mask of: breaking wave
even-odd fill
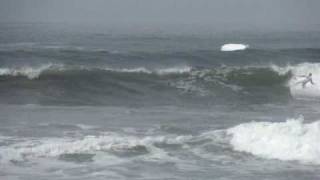
[[[167,68],[152,69],[148,69],[144,67],[130,68],[120,68],[98,67],[91,67],[79,66],[77,67],[73,66],[69,66],[57,64],[47,64],[39,66],[36,67],[26,66],[15,68],[0,68],[0,77],[3,76],[21,76],[26,77],[29,79],[34,79],[38,78],[43,74],[54,73],[61,73],[71,71],[104,71],[108,72],[129,73],[138,73],[151,74],[162,75],[177,74],[181,74],[190,72],[192,68],[188,66],[175,67]]]
[[[34,67],[26,66],[18,68],[0,68],[0,76],[24,76],[30,79],[34,79],[39,77],[42,72],[59,67],[61,67],[56,65],[51,64],[47,64],[38,67]]]
[[[142,97],[150,99],[156,95],[165,99],[172,99],[172,97],[163,97],[175,91],[172,95],[176,97],[180,93],[193,93],[200,96],[231,97],[240,95],[251,94],[251,97],[258,96],[268,96],[267,100],[278,99],[287,99],[291,97],[298,98],[309,98],[320,97],[320,63],[303,63],[294,65],[280,66],[273,65],[267,66],[234,66],[204,67],[194,67],[186,65],[169,67],[152,67],[135,67],[129,68],[109,67],[79,66],[49,63],[39,66],[27,66],[11,68],[5,67],[0,68],[0,79],[2,88],[0,98],[2,102],[34,104],[48,102],[49,104],[53,102],[58,103],[61,98],[71,103],[90,104],[106,104],[101,100],[110,101],[111,96],[113,101],[114,100],[128,96],[136,101]],[[304,89],[299,82],[303,79],[299,76],[308,74],[313,73],[313,78],[314,86],[310,82]],[[29,97],[24,96],[27,89]],[[16,96],[14,100],[9,96]],[[32,98],[33,94],[39,97]],[[40,99],[45,97],[45,101]],[[62,100],[62,104],[67,103]]]
[[[292,74],[292,77],[288,83],[292,95],[297,98],[307,98],[320,97],[320,64],[318,63],[300,63],[302,64],[293,65],[289,65],[285,67],[282,67],[272,66],[273,69],[281,75],[281,74],[285,74],[289,72]],[[309,75],[307,74],[312,73],[312,78],[314,83],[313,85],[310,83],[306,84],[306,88],[303,88],[301,83],[300,83],[303,78],[302,76]]]
[[[316,121],[311,123],[304,123],[302,118],[297,119],[290,119],[284,122],[254,122],[244,123],[228,129],[215,130],[203,132],[198,135],[156,135],[140,136],[110,132],[104,132],[99,135],[91,135],[80,138],[64,137],[66,138],[26,138],[0,137],[0,143],[7,142],[0,150],[0,163],[21,162],[32,161],[33,159],[46,158],[53,158],[68,161],[79,161],[79,158],[85,161],[95,161],[94,157],[98,155],[126,157],[147,157],[143,159],[154,160],[175,159],[174,155],[169,155],[167,150],[171,147],[179,148],[188,153],[192,153],[196,156],[202,157],[208,160],[215,160],[215,156],[219,156],[219,152],[223,150],[225,156],[231,156],[225,159],[231,161],[238,160],[232,158],[239,158],[239,155],[233,156],[237,152],[245,152],[261,158],[270,159],[275,159],[285,161],[296,161],[308,164],[320,164],[320,148],[319,144],[320,130],[320,121]],[[205,149],[210,146],[215,146],[213,150]],[[244,153],[242,157],[247,157]]]
[[[253,122],[241,124],[235,127],[228,129],[227,132],[231,137],[230,143],[234,150],[249,153],[264,158],[271,159],[275,159],[287,161],[298,161],[304,163],[320,164],[320,147],[319,143],[320,133],[320,121],[316,121],[312,123],[303,123],[303,118],[298,119],[290,119],[285,122]]]
[[[48,75],[53,76],[59,76],[63,75],[68,76],[72,72],[78,72],[79,76],[81,73],[85,74],[89,72],[93,73],[98,72],[125,74],[145,74],[145,76],[152,75],[160,75],[158,76],[167,75],[185,75],[194,76],[200,78],[211,76],[213,78],[224,78],[229,81],[240,84],[254,85],[265,84],[273,83],[287,77],[291,70],[291,67],[282,68],[277,66],[265,67],[252,66],[246,67],[229,67],[225,66],[209,68],[201,67],[184,66],[180,66],[164,68],[148,68],[144,67],[126,68],[95,67],[77,66],[70,66],[58,64],[46,64],[34,67],[30,66],[26,66],[14,68],[5,68],[7,67],[0,68],[0,77],[15,77],[19,76],[21,77],[25,77],[31,80],[40,78]]]
[[[278,96],[286,93],[285,99],[289,93],[286,85],[291,77],[291,72],[282,73],[269,67],[236,67],[226,66],[207,68],[203,67],[181,66],[162,68],[148,68],[144,67],[124,68],[96,67],[63,65],[59,64],[47,64],[38,67],[0,68],[0,79],[2,88],[0,98],[2,102],[17,104],[23,103],[32,104],[82,104],[88,105],[113,103],[116,101],[127,102],[131,99],[133,103],[137,102],[143,98],[144,102],[153,101],[155,97],[159,97],[158,102],[168,102],[179,97],[181,95],[192,93],[200,97],[206,96],[225,97],[231,98],[235,95],[242,95],[249,91],[253,93],[265,92],[265,95],[269,94]],[[182,96],[181,101],[187,100]],[[255,90],[259,87],[259,91]]]

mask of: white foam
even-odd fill
[[[175,74],[179,74],[191,72],[192,68],[188,66],[182,66],[180,67],[163,68],[157,69],[148,69],[144,67],[131,68],[105,68],[105,70],[110,71],[118,72],[133,73],[140,73],[153,74],[164,75]]]
[[[139,68],[128,69],[126,68],[122,69],[118,69],[114,71],[120,72],[135,73],[145,73],[149,74],[153,73],[149,70],[143,67],[137,67]]]
[[[248,48],[250,46],[246,44],[225,44],[221,46],[221,51],[235,51],[244,50]]]
[[[14,76],[25,76],[30,79],[34,79],[39,77],[42,72],[49,69],[53,67],[61,67],[59,68],[63,67],[61,66],[50,64],[46,64],[41,66],[36,67],[32,67],[26,66],[18,68],[0,68],[0,76],[9,76],[7,75]]]
[[[290,71],[293,75],[292,79],[288,82],[288,87],[289,85],[291,93],[294,97],[301,98],[307,98],[320,97],[320,63],[302,63],[293,66],[289,65],[285,67],[271,66],[273,70],[277,71],[280,75],[282,75]],[[298,82],[304,79],[298,76],[307,75],[312,72],[312,77],[313,81],[315,84],[313,85],[309,83],[306,86],[306,88],[302,88],[302,84]]]
[[[174,67],[168,68],[152,69],[148,69],[144,67],[128,68],[119,68],[101,67],[95,68],[83,66],[70,67],[62,65],[49,63],[49,64],[42,65],[37,67],[26,66],[15,68],[0,68],[0,76],[24,76],[30,79],[35,79],[39,77],[43,72],[51,69],[58,70],[58,71],[78,69],[83,70],[88,70],[88,71],[96,69],[115,72],[134,73],[156,74],[159,75],[179,74],[191,72],[192,68],[188,66]]]
[[[168,137],[162,136],[146,137],[140,138],[135,136],[121,135],[113,133],[105,133],[104,135],[96,136],[86,136],[81,139],[67,138],[55,138],[24,140],[24,141],[9,145],[0,149],[0,162],[8,162],[12,160],[23,161],[27,159],[38,158],[44,158],[57,157],[64,154],[87,153],[93,153],[113,151],[121,152],[129,150],[139,146],[145,147],[149,153],[156,157],[163,154],[162,150],[153,145],[157,143],[174,144],[181,144],[193,137],[191,136],[180,136]]]
[[[192,68],[188,66],[180,66],[182,67],[178,67],[166,68],[157,70],[156,73],[161,75],[172,74],[181,74],[191,72]]]
[[[307,163],[320,164],[320,120],[312,123],[303,123],[303,119],[290,119],[285,122],[253,122],[241,124],[227,130],[227,134],[231,136],[230,144],[231,144],[234,150],[250,153],[263,158],[283,160],[293,160]]]

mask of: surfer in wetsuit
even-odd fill
[[[304,75],[299,77],[303,77],[306,78],[296,84],[300,84],[301,83],[302,84],[302,88],[305,88],[306,84],[310,82],[313,86],[314,84],[314,83],[312,79],[312,73],[309,73],[309,75]]]

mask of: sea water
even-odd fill
[[[320,125],[319,121],[320,97],[320,32],[253,32],[200,34],[130,33],[118,33],[100,30],[99,32],[73,28],[66,25],[46,24],[0,24],[0,179],[184,179],[264,179],[281,180],[320,179]],[[221,51],[221,45],[233,43],[251,46],[241,51]],[[306,88],[297,83],[299,76],[313,73],[314,85],[308,84]]]

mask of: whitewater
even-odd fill
[[[250,46],[246,44],[225,44],[221,46],[221,51],[234,51],[245,50]]]
[[[320,79],[320,37],[318,32],[283,33],[273,32],[262,35],[258,32],[214,33],[209,35],[187,34],[178,35],[152,33],[140,34],[119,34],[107,31],[93,32],[74,27],[36,23],[15,25],[0,24],[0,179],[14,180],[19,179],[81,179],[117,179],[121,180],[132,179],[196,179],[283,180],[320,179]],[[314,85],[308,83],[305,89],[298,82],[311,72]],[[22,28],[25,36],[20,36]]]
[[[190,144],[210,139],[212,140],[205,143],[222,143],[229,146],[236,151],[245,152],[267,159],[277,159],[285,161],[298,161],[305,164],[320,164],[320,147],[318,143],[320,135],[320,121],[316,121],[311,123],[304,123],[302,118],[296,119],[289,119],[283,122],[252,122],[244,123],[228,129],[223,129],[207,132],[197,135],[189,135],[151,136],[141,137],[125,134],[120,135],[113,132],[101,132],[101,135],[92,136],[91,135],[80,138],[37,138],[32,140],[28,140],[24,138],[5,137],[1,137],[1,141],[17,141],[17,143],[12,143],[7,147],[1,149],[0,153],[2,163],[7,163],[11,161],[23,161],[27,160],[31,161],[35,158],[47,158],[62,157],[68,155],[81,155],[90,154],[91,158],[100,152],[107,156],[113,153],[120,152],[129,152],[142,151],[140,153],[158,157],[166,153],[158,145],[162,144],[167,146],[174,145],[181,145],[185,151],[190,151],[194,148],[202,148],[201,143],[195,147]]]

